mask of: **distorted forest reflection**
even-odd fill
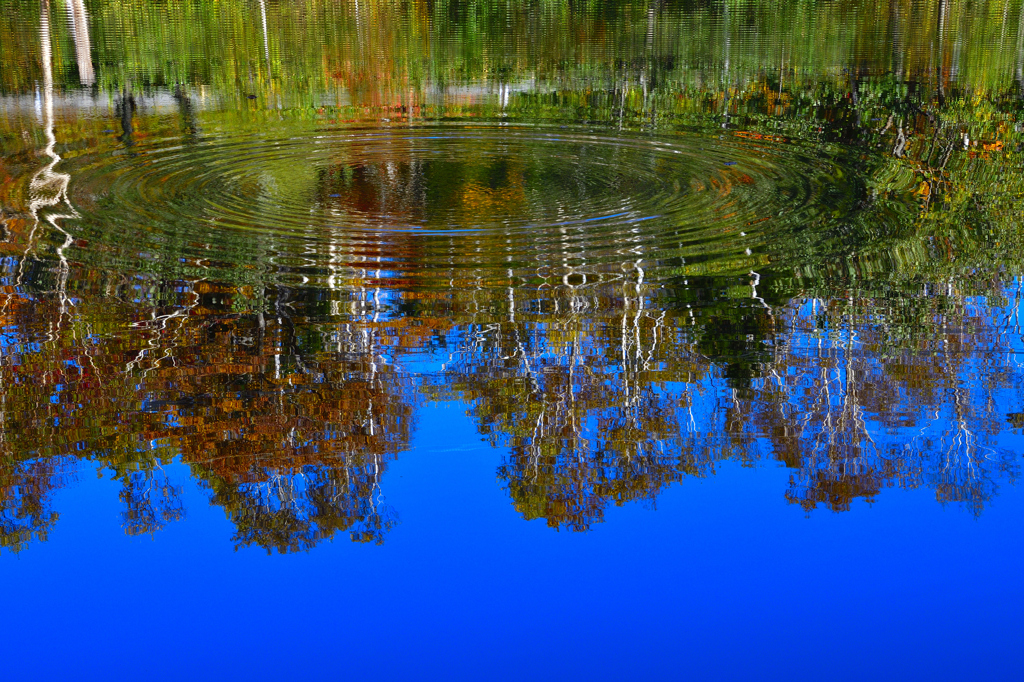
[[[26,0],[0,19],[0,353],[0,545],[16,552],[45,537],[59,521],[54,494],[91,467],[120,483],[125,533],[152,533],[184,516],[184,470],[235,525],[234,544],[290,553],[338,536],[380,544],[400,517],[386,499],[388,465],[412,446],[417,417],[428,402],[461,404],[484,439],[504,454],[496,475],[519,515],[570,530],[590,530],[613,504],[649,503],[674,482],[713,475],[722,462],[785,466],[792,473],[779,498],[807,510],[846,511],[893,488],[932,490],[937,501],[977,514],[1020,473],[1019,436],[1024,424],[1019,306],[1022,289],[1024,5],[1017,1],[923,3],[894,0],[862,10],[840,3],[531,2],[113,2]]]

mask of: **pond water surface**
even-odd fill
[[[1024,5],[1015,0],[869,3],[395,0],[16,0],[0,16],[0,567],[5,587],[5,679],[274,679],[304,676],[397,679],[1017,679],[1024,664],[1024,493],[1024,329]]]

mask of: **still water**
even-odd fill
[[[1013,679],[1024,666],[1024,500],[1019,481],[1024,450],[1024,231],[1024,5],[1014,0],[856,3],[758,2],[491,2],[352,0],[11,0],[0,3],[0,568],[5,586],[5,679],[88,677],[264,679],[287,677],[663,679]]]

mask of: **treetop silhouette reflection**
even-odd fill
[[[887,300],[864,290],[828,300],[783,290],[773,279],[749,277],[745,299],[713,295],[721,280],[557,286],[537,289],[454,291],[436,298],[415,298],[415,312],[378,324],[368,315],[321,316],[315,292],[290,292],[291,315],[276,317],[230,313],[230,293],[205,307],[149,307],[78,297],[74,324],[55,330],[57,298],[38,294],[30,306],[12,294],[5,316],[3,483],[5,545],[16,549],[44,536],[57,520],[47,498],[74,474],[76,460],[92,461],[121,482],[125,529],[130,533],[152,532],[184,515],[176,483],[163,470],[172,457],[185,464],[237,526],[236,543],[281,551],[301,550],[346,529],[354,540],[381,542],[397,518],[385,502],[383,480],[388,461],[410,445],[417,405],[424,399],[462,401],[488,441],[508,451],[498,472],[518,512],[557,527],[584,531],[600,521],[608,503],[654,502],[662,488],[687,476],[713,475],[717,462],[777,460],[794,471],[784,498],[809,510],[821,504],[839,512],[890,487],[931,487],[939,501],[961,503],[976,513],[1018,470],[1018,459],[997,442],[1013,421],[990,396],[1018,391],[1019,370],[992,320],[994,309],[953,290]],[[903,315],[937,317],[928,336],[909,343],[891,337],[896,325],[877,322]],[[129,315],[138,323],[119,334],[89,334],[86,328]],[[179,301],[195,300],[199,287],[181,282],[161,287]],[[419,326],[416,321],[448,320],[447,327]]]

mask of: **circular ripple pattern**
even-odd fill
[[[233,270],[259,268],[290,284],[318,286],[369,277],[401,286],[428,285],[435,281],[489,283],[536,279],[611,276],[641,265],[656,275],[659,265],[725,271],[751,269],[785,247],[785,236],[854,200],[838,161],[781,140],[726,134],[655,136],[555,127],[451,124],[396,128],[322,130],[283,139],[253,135],[186,143],[179,139],[148,140],[116,156],[84,156],[74,160],[72,198],[96,218],[90,237],[127,257],[159,258],[172,252],[177,260]]]

